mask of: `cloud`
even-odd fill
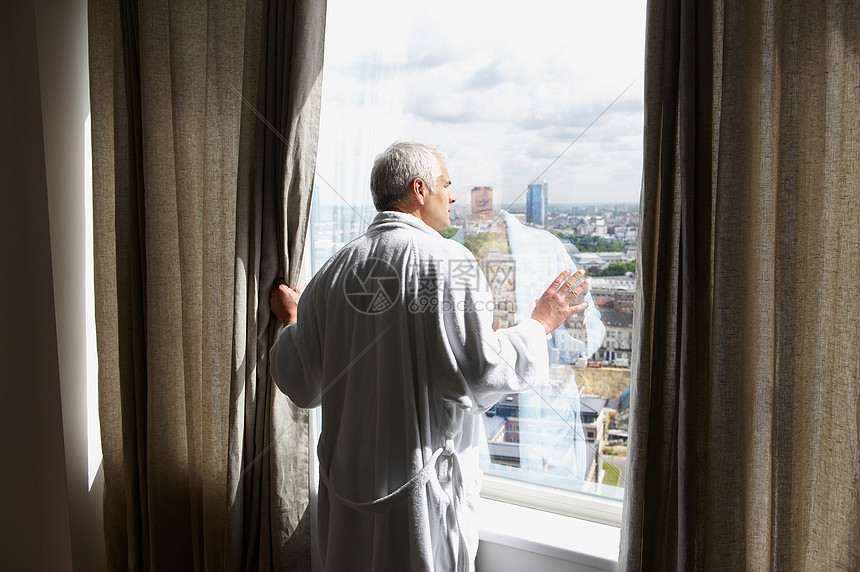
[[[474,91],[485,91],[498,86],[507,81],[507,78],[500,68],[498,60],[493,60],[492,62],[478,69],[465,81],[459,86],[461,90]]]
[[[405,66],[407,70],[412,73],[418,73],[449,64],[455,55],[448,46],[433,46],[421,45],[421,49],[411,49],[405,60]]]
[[[621,0],[611,3],[550,2],[530,0],[527,10],[519,3],[500,0],[492,4],[441,0],[422,7],[388,0],[384,10],[352,7],[344,13],[337,0],[330,0],[322,114],[337,113],[322,122],[320,141],[321,164],[336,166],[345,160],[323,159],[322,154],[352,154],[348,164],[367,162],[393,138],[419,139],[437,144],[450,153],[450,169],[461,203],[471,186],[492,185],[506,199],[514,199],[538,175],[549,180],[551,201],[583,200],[587,192],[636,200],[641,176],[642,119],[642,84],[633,85],[567,152],[563,152],[634,78],[641,78],[644,40],[644,1]]]

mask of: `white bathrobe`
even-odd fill
[[[321,473],[318,510],[319,543],[324,570],[473,570],[478,541],[474,511],[480,488],[479,439],[485,439],[481,414],[506,393],[525,390],[549,379],[546,337],[543,326],[530,318],[509,329],[492,331],[492,296],[472,254],[462,245],[446,239],[414,216],[395,212],[379,212],[365,234],[338,251],[309,283],[300,300],[297,324],[286,327],[270,352],[271,371],[277,385],[301,408],[322,404],[322,428],[318,451]]]

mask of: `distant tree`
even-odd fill
[[[482,259],[488,249],[493,248],[500,250],[502,252],[509,253],[510,249],[506,238],[502,233],[488,231],[469,234],[465,236],[463,244],[472,252],[476,259]]]
[[[621,242],[607,239],[601,236],[591,235],[579,235],[574,232],[561,231],[557,231],[553,233],[561,240],[570,242],[576,246],[580,252],[619,252],[623,251],[625,247],[635,245],[635,241],[623,241]]]
[[[459,227],[452,227],[454,226],[444,229],[438,231],[443,238],[450,238],[456,234],[459,230]]]
[[[634,260],[629,262],[612,262],[598,274],[601,276],[621,276],[625,275],[629,272],[635,272],[636,261]]]
[[[624,250],[624,244],[607,240],[599,236],[580,235],[575,237],[570,240],[581,252],[619,252]]]

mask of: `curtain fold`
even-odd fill
[[[109,2],[93,0],[88,7],[93,154],[96,312],[99,359],[99,401],[105,472],[105,535],[110,569],[266,569],[309,564],[310,537],[303,519],[308,501],[307,428],[301,421],[282,431],[283,417],[302,418],[270,388],[265,353],[275,327],[269,320],[267,297],[277,276],[297,277],[307,222],[317,143],[325,3],[273,2]]]
[[[268,353],[280,325],[270,314],[267,295],[278,276],[296,286],[308,222],[318,137],[325,12],[325,2],[267,2],[262,7],[259,72],[246,77],[246,82],[255,82],[256,101],[245,106],[248,128],[242,141],[253,142],[255,167],[240,190],[238,218],[249,222],[237,236],[236,283],[248,282],[247,290],[236,288],[234,347],[243,349],[235,354],[231,416],[229,490],[236,496],[229,515],[231,532],[228,557],[231,570],[310,569],[311,524],[308,500],[311,494],[309,468],[310,462],[308,413],[297,408],[273,386],[268,371]]]
[[[852,569],[860,567],[860,390],[860,322],[854,317],[851,271],[860,261],[860,171],[860,3],[846,1],[807,2],[662,0],[649,2],[646,40],[645,143],[636,315],[636,348],[632,389],[629,475],[619,569],[751,569],[755,570]]]

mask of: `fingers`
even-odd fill
[[[580,284],[575,285],[576,280],[584,275],[583,271],[579,271],[567,282],[571,284],[570,288],[566,294],[567,298],[572,302],[580,302],[573,305],[568,308],[568,316],[582,312],[588,307],[588,303],[584,301],[581,301],[582,296],[586,293],[590,285],[589,281],[585,278]]]
[[[589,305],[585,302],[569,307],[568,312],[568,316],[578,313],[583,312]]]
[[[294,293],[300,296],[301,292],[300,287],[292,288],[282,279],[278,279],[275,284],[273,292],[280,291],[286,294]]]
[[[559,274],[551,284],[549,289],[553,289],[558,290],[566,281],[567,277],[570,273],[570,270],[565,270]]]
[[[584,272],[580,270],[572,274],[569,270],[564,270],[553,281],[547,289],[545,294],[561,294],[570,301],[580,297],[586,292],[589,286],[588,280],[583,280],[577,286],[577,282],[584,276]]]
[[[578,271],[574,273],[560,286],[559,290],[566,290],[570,291],[574,288],[579,280],[584,276],[584,272],[582,270],[578,270]]]
[[[557,291],[566,292],[570,290],[575,286],[577,282],[584,274],[582,270],[579,270],[575,273],[571,274],[571,270],[564,270],[555,278],[547,289],[547,291]]]
[[[587,291],[590,284],[588,280],[583,280],[577,287],[573,287],[569,290],[567,294],[573,299],[577,298],[583,295]]]
[[[559,289],[560,291],[565,293],[568,298],[572,300],[580,297],[586,292],[590,284],[588,280],[584,279],[578,285],[577,283],[584,275],[583,270],[579,270],[571,276]]]

